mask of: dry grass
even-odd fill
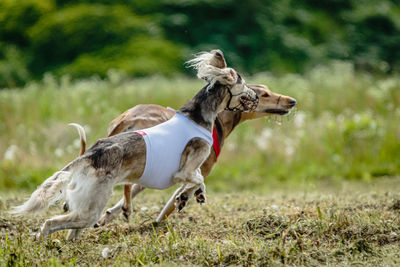
[[[128,224],[121,218],[102,228],[86,230],[79,241],[69,243],[65,239],[65,232],[60,232],[43,241],[35,241],[31,233],[38,230],[45,217],[61,212],[61,207],[55,207],[47,215],[18,218],[9,216],[5,211],[11,206],[21,202],[26,193],[16,192],[2,193],[0,218],[1,238],[0,263],[4,265],[116,265],[146,265],[150,264],[181,265],[303,265],[311,266],[328,265],[360,265],[365,266],[400,265],[400,193],[398,179],[392,178],[369,184],[351,183],[332,184],[315,187],[311,190],[299,189],[278,189],[264,195],[255,195],[250,192],[219,193],[209,192],[209,204],[202,207],[192,202],[182,213],[173,215],[168,222],[155,227],[151,224],[162,205],[168,199],[169,191],[149,191],[139,196],[135,202],[135,211]],[[115,203],[122,192],[117,190],[111,202]],[[101,252],[109,249],[108,257],[104,258]]]

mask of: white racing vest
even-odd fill
[[[194,138],[200,138],[206,141],[211,147],[213,143],[212,134],[208,130],[192,121],[184,115],[177,112],[171,119],[156,126],[135,132],[143,136],[146,146],[146,162],[144,171],[142,175],[136,183],[147,188],[160,189],[165,189],[170,187],[174,184],[172,180],[172,175],[179,170],[181,156],[188,142]]]

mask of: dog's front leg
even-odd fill
[[[203,163],[209,154],[210,150],[210,146],[203,140],[199,138],[193,138],[187,145],[182,155],[180,164],[180,168],[173,176],[173,181],[176,183],[182,183],[186,185],[185,188],[176,198],[175,206],[177,207],[179,211],[184,207],[192,194],[200,188],[205,188],[204,183],[204,177],[202,176],[200,168]],[[205,191],[202,196],[205,202]]]

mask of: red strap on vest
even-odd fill
[[[213,146],[216,156],[217,159],[218,157],[221,149],[220,148],[220,144],[218,138],[217,131],[216,133],[216,129],[214,126],[212,135],[213,141]]]
[[[145,132],[138,130],[134,132],[138,133],[136,134],[143,135],[141,136],[147,135]]]

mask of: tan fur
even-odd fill
[[[287,114],[295,104],[295,100],[290,97],[272,92],[267,86],[251,84],[248,86],[255,90],[259,98],[259,102],[257,108],[252,112],[239,112],[223,111],[219,113],[215,123],[221,125],[222,129],[219,133],[218,131],[221,149],[225,140],[236,126],[248,120],[272,115],[276,114],[281,115]],[[128,110],[111,122],[109,126],[108,132],[115,134],[120,132],[147,128],[154,126],[171,118],[175,112],[163,107],[156,105],[138,105]],[[129,199],[122,199],[118,204],[108,210],[99,221],[99,225],[104,225],[113,219],[123,210],[124,215],[127,219],[131,212],[131,204]],[[217,160],[215,152],[212,148],[208,157],[203,163],[201,167],[201,173],[206,178],[210,173]],[[177,195],[177,192],[181,192],[184,188],[179,188],[172,197],[156,221],[162,220],[175,210],[172,199]],[[133,192],[131,197],[134,197],[144,189],[138,185],[125,185],[125,192],[129,190]],[[182,162],[186,156],[187,150],[182,155]]]
[[[127,184],[134,183],[142,176],[146,162],[146,146],[142,136],[132,131],[128,131],[117,135],[113,135],[107,138],[100,139],[81,156],[70,163],[62,170],[64,175],[56,175],[48,179],[35,191],[27,202],[14,210],[16,214],[22,214],[28,212],[33,212],[44,207],[60,196],[66,195],[67,205],[71,212],[67,215],[62,215],[46,220],[41,229],[43,238],[54,232],[64,229],[71,229],[68,235],[69,238],[76,238],[82,229],[93,226],[99,219],[115,185],[120,183]],[[242,103],[238,96],[229,96],[246,94],[246,99],[255,103],[257,99],[255,92],[250,89],[233,69],[227,68],[219,69],[213,66],[208,66],[198,59],[198,76],[207,77],[208,85],[198,92],[194,98],[188,102],[178,111],[189,119],[211,131],[218,112],[227,107],[228,99],[238,106]],[[182,196],[191,190],[202,189],[205,194],[204,178],[201,174],[200,167],[210,152],[210,145],[202,140],[193,139],[186,146],[185,151],[186,155],[182,161],[179,169],[173,176],[173,181],[183,183],[184,190],[176,198],[177,206],[186,201]],[[210,59],[220,53],[213,52],[201,54],[206,60]],[[64,178],[60,180],[56,179],[62,176]],[[119,124],[123,124],[124,120],[121,120]]]

